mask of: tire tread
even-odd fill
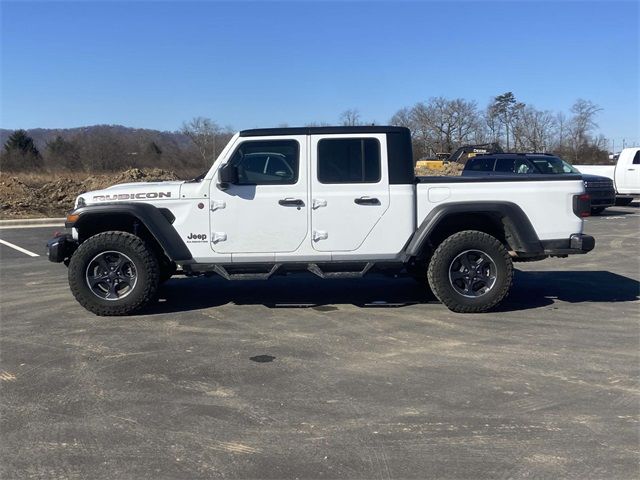
[[[94,235],[82,243],[72,257],[70,262],[68,275],[71,292],[79,303],[86,309],[100,316],[118,316],[127,315],[145,306],[155,298],[158,288],[160,274],[158,260],[152,251],[141,238],[128,232],[116,231],[108,231]],[[118,247],[131,249],[139,257],[148,276],[149,281],[145,282],[141,285],[143,289],[142,294],[134,297],[135,301],[130,301],[107,306],[96,302],[87,291],[84,284],[84,268],[86,268],[86,255],[91,255],[96,248],[106,250],[119,248]]]
[[[494,307],[504,299],[511,288],[513,277],[513,268],[512,261],[506,248],[494,237],[484,232],[472,230],[467,230],[455,233],[443,241],[435,251],[428,266],[427,275],[429,284],[436,298],[451,310],[458,313],[484,313]],[[449,265],[443,265],[445,254],[449,249],[456,249],[458,245],[470,242],[479,243],[490,242],[500,253],[505,263],[507,274],[507,281],[502,284],[498,293],[492,301],[486,304],[478,305],[471,305],[461,304],[451,292],[448,278],[443,278],[437,273],[445,266],[448,272]]]

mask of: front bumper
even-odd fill
[[[545,255],[557,255],[584,254],[590,252],[595,246],[595,240],[593,236],[582,234],[572,234],[569,239],[553,240],[545,240],[541,241]]]
[[[600,190],[590,191],[588,188],[585,192],[589,194],[591,202],[591,207],[609,207],[615,205],[615,190]]]
[[[64,262],[68,260],[78,247],[78,242],[74,240],[70,234],[59,234],[47,242],[47,256],[50,261],[56,263]]]

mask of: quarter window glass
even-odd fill
[[[328,139],[320,140],[318,144],[318,180],[322,183],[328,184],[335,183],[377,183],[381,177],[381,165],[380,144],[377,139],[368,138],[366,139]]]
[[[231,160],[232,164],[238,167],[238,184],[245,185],[295,184],[298,180],[299,150],[298,142],[293,140],[274,140],[272,141],[250,141],[242,143],[235,152]]]

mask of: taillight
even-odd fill
[[[591,212],[590,194],[582,194],[580,195],[573,195],[573,211],[575,215],[582,218],[590,216]]]

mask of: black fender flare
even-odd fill
[[[147,203],[128,203],[107,203],[80,207],[70,212],[67,218],[71,216],[77,216],[74,220],[65,222],[65,227],[79,229],[98,218],[105,218],[111,215],[127,215],[136,219],[145,226],[161,247],[169,259],[175,262],[188,262],[192,260],[191,253],[170,222],[173,216],[168,210],[159,208]]]
[[[424,219],[419,227],[411,238],[405,249],[406,256],[411,257],[419,255],[422,249],[437,226],[449,216],[467,213],[471,215],[480,213],[496,215],[501,219],[505,229],[510,235],[510,247],[516,251],[528,254],[540,254],[544,252],[542,245],[529,219],[522,209],[514,203],[505,201],[498,202],[453,202],[436,206]]]

